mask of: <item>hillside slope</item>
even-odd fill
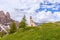
[[[0,40],[60,40],[60,26],[56,24],[50,23],[46,24],[44,24],[38,27],[35,27],[31,28],[33,27],[28,27],[24,29],[19,29],[16,33],[9,35],[5,36]]]

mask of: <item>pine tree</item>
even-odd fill
[[[26,25],[26,20],[25,15],[24,15],[20,23],[19,24],[19,28],[25,28],[27,24]]]
[[[12,22],[10,26],[10,30],[9,34],[13,33],[17,31],[16,23],[14,22]]]

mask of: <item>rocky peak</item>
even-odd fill
[[[5,16],[10,19],[10,13],[8,12],[7,11]]]
[[[4,17],[5,15],[6,14],[2,11],[0,11],[0,17]]]
[[[0,24],[6,25],[10,25],[10,23],[14,20],[10,18],[10,13],[8,12],[7,11],[5,15],[4,11],[0,11]]]
[[[1,10],[0,13],[2,15],[4,15],[4,11]]]

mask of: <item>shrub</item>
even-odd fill
[[[0,32],[0,37],[3,37],[5,34],[5,32],[3,31]]]

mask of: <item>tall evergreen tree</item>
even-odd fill
[[[27,24],[26,23],[26,19],[25,15],[24,15],[20,23],[19,24],[19,28],[25,28]]]
[[[17,29],[16,24],[15,22],[12,22],[10,26],[10,30],[9,34],[16,32]]]

